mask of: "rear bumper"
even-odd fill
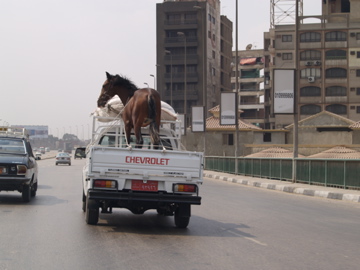
[[[9,178],[3,179],[5,178],[0,178],[0,190],[6,191],[10,191],[19,190],[21,186],[25,185],[29,185],[31,181],[31,178],[23,178],[15,177],[13,178]]]
[[[121,201],[131,203],[129,202],[158,203],[173,203],[186,204],[201,205],[201,196],[194,196],[179,194],[165,193],[167,194],[157,193],[130,192],[105,191],[101,190],[88,190],[89,199],[96,200]]]

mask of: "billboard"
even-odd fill
[[[205,130],[205,122],[204,111],[204,107],[202,106],[193,106],[192,109],[192,132],[204,132]]]
[[[44,126],[28,125],[12,125],[12,127],[17,128],[24,128],[27,130],[30,139],[44,139],[48,138],[48,126]]]
[[[221,92],[220,112],[220,125],[236,125],[236,114],[237,110],[236,107],[236,103],[237,93],[233,92],[223,92],[222,94]]]
[[[186,129],[185,127],[186,125],[185,120],[186,122],[185,115],[183,114],[178,114],[177,117],[178,119],[181,123],[180,131],[181,135],[186,135]],[[176,127],[176,132],[179,132],[178,127]]]
[[[294,108],[295,86],[295,69],[275,69],[274,72],[274,114],[294,114]]]

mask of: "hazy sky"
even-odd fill
[[[0,124],[21,125],[48,125],[52,135],[59,136],[71,132],[81,138],[88,138],[91,121],[90,113],[96,109],[96,102],[105,78],[105,72],[125,75],[140,87],[144,87],[144,81],[153,87],[155,79],[149,74],[155,74],[156,48],[156,3],[162,3],[162,0],[138,0],[134,1],[116,0],[0,0]],[[257,48],[263,48],[263,33],[270,29],[270,0],[239,0],[239,51],[244,49],[251,42]],[[235,30],[235,0],[221,0],[222,14],[233,21]],[[320,15],[321,0],[303,0],[305,15]]]

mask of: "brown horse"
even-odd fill
[[[152,144],[157,147],[160,141],[159,134],[159,130],[161,115],[161,101],[159,93],[156,90],[148,88],[139,89],[127,78],[116,75],[110,75],[107,71],[106,73],[107,79],[103,85],[100,95],[97,102],[98,107],[104,107],[107,101],[117,94],[124,105],[124,108],[121,115],[125,125],[125,130],[127,142],[130,143],[130,137],[131,131],[133,128],[136,138],[136,147],[141,148],[143,143],[143,140],[141,132],[141,128],[149,125],[149,131]]]

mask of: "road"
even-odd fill
[[[72,160],[72,166],[63,165],[55,166],[54,159],[45,159],[38,162],[40,168],[39,187],[36,198],[27,204],[22,202],[20,192],[0,192],[0,213],[1,225],[0,248],[0,269],[177,269],[264,269],[268,270],[289,269],[358,269],[360,262],[359,252],[360,234],[360,207],[358,203],[347,202],[290,194],[234,184],[217,180],[207,179],[201,189],[203,200],[201,206],[192,206],[192,216],[188,229],[179,229],[174,226],[173,217],[159,217],[155,211],[149,211],[142,215],[134,215],[126,210],[115,209],[112,215],[100,215],[99,225],[95,226],[87,225],[81,207],[81,170],[85,160]]]

